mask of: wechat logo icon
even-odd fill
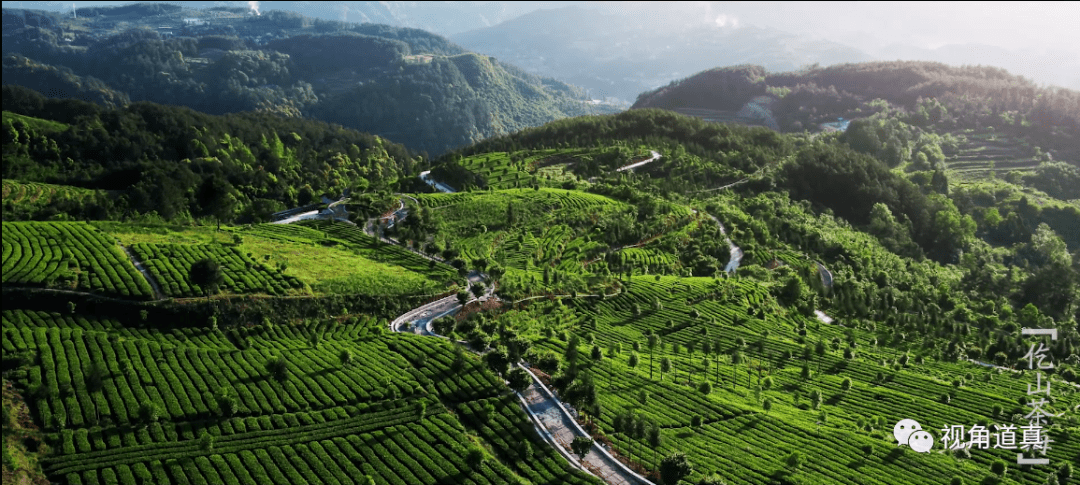
[[[914,420],[910,419],[903,419],[894,426],[894,437],[897,441],[898,445],[908,445],[913,450],[920,453],[927,453],[933,446],[934,440],[931,434],[922,429],[920,424]]]

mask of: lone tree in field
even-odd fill
[[[664,357],[661,362],[660,369],[661,377],[661,381],[663,381],[663,374],[670,371],[672,367],[672,360],[668,357]]]
[[[501,376],[506,375],[510,364],[509,358],[504,350],[500,349],[496,349],[485,354],[482,359],[492,371]]]
[[[593,445],[593,440],[587,437],[581,436],[577,436],[571,443],[571,448],[574,453],[580,456],[583,461],[591,449]]]
[[[106,370],[99,362],[93,362],[89,370],[85,375],[85,379],[87,390],[93,393],[101,391],[104,385],[104,380],[106,376]]]
[[[789,468],[794,470],[799,468],[805,463],[806,459],[798,450],[793,451],[785,457],[785,463]]]
[[[741,352],[737,348],[731,354],[732,372],[732,376],[733,391],[736,387],[736,371],[738,367],[743,361]]]
[[[653,359],[655,348],[660,344],[661,340],[659,336],[655,334],[649,334],[648,337],[647,344],[650,354],[650,381],[653,377]]]
[[[211,259],[205,258],[193,263],[190,270],[189,279],[202,289],[208,301],[210,295],[217,292],[219,287],[224,281],[222,271],[219,264]]]
[[[351,364],[354,359],[354,355],[351,350],[347,349],[343,349],[339,355],[339,358],[341,362],[342,366],[347,366]]]
[[[228,392],[228,388],[222,388],[222,392],[215,396],[215,398],[219,415],[223,417],[230,417],[235,413],[237,406],[236,399]]]
[[[139,419],[144,425],[148,425],[158,420],[161,414],[161,409],[156,403],[147,401],[140,405],[138,412]]]
[[[200,444],[200,449],[205,452],[209,452],[213,451],[214,441],[214,436],[205,431],[201,435],[199,440]]]
[[[466,455],[466,462],[472,470],[476,470],[483,464],[485,457],[483,450],[474,445],[475,446],[470,447]]]
[[[284,358],[279,356],[267,362],[266,367],[267,372],[278,381],[284,381],[288,375],[288,368],[287,363]]]
[[[206,179],[200,188],[197,197],[199,203],[205,211],[215,218],[217,225],[217,230],[220,230],[220,226],[223,219],[231,220],[234,215],[238,202],[234,194],[234,187],[224,178],[216,176],[211,178]]]
[[[693,472],[692,466],[687,459],[684,453],[678,452],[666,457],[661,461],[659,470],[661,479],[664,485],[677,485],[679,481],[688,476]]]

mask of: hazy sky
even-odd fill
[[[1046,2],[564,2],[567,6],[576,5],[591,9],[634,13],[638,20],[668,29],[691,24],[708,24],[726,28],[742,28],[753,26],[818,37],[853,47],[882,60],[907,59],[930,60],[955,64],[997,65],[1040,82],[1080,89],[1080,1]],[[80,8],[93,5],[135,3],[88,1],[64,2],[2,1],[5,7],[70,11],[74,2]],[[446,2],[463,10],[490,13],[493,2]],[[513,4],[513,12],[518,15],[535,8],[551,8],[552,2],[526,2]],[[449,22],[443,35],[484,26],[453,25]],[[263,10],[288,7],[291,2],[263,2]],[[218,1],[197,4],[248,6],[246,1]],[[423,8],[425,2],[401,2],[414,14]],[[329,0],[324,5],[353,4],[358,11],[364,9],[363,2],[344,2]],[[935,49],[947,45],[958,46],[932,53],[910,49]]]
[[[663,12],[668,19],[683,13],[687,22],[712,21],[726,25],[751,25],[798,33],[817,35],[827,39],[849,44],[861,43],[871,48],[896,43],[923,48],[935,48],[942,45],[978,43],[1018,50],[1042,50],[1053,47],[1080,53],[1080,2],[1068,1],[1048,2],[603,2],[586,2],[586,8],[636,10],[644,14]],[[5,7],[22,7],[52,10],[70,10],[73,3],[81,7],[92,5],[134,3],[89,1],[63,2],[3,1]],[[245,5],[243,1],[213,3]]]
[[[751,19],[748,12],[747,23],[766,22],[782,30],[807,33],[812,32],[840,41],[850,37],[879,38],[887,42],[908,44],[925,48],[935,48],[942,45],[974,43],[992,45],[1018,50],[1041,50],[1054,45],[1075,49],[1080,48],[1080,2],[1055,2],[854,2],[802,3],[777,2],[761,20]],[[750,5],[729,5],[740,10]],[[759,14],[758,5],[748,11]]]
[[[677,4],[645,2],[589,2],[588,6],[596,8],[650,11],[657,8],[684,13],[688,22],[719,19],[728,24],[770,27],[784,31],[816,35],[843,43],[874,42],[885,44],[898,43],[924,48],[934,48],[947,44],[979,43],[1014,49],[1043,49],[1054,45],[1071,50],[1080,50],[1080,2],[1060,1],[1052,2],[681,2]]]

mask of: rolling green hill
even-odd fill
[[[655,108],[562,120],[468,145],[430,162],[384,140],[315,122],[261,115],[211,116],[145,103],[110,110],[83,102],[48,100],[11,86],[5,88],[5,179],[15,189],[112,191],[114,209],[94,218],[77,206],[59,213],[81,221],[13,221],[4,212],[3,376],[27,406],[23,424],[33,423],[43,447],[5,455],[6,471],[33,453],[47,479],[59,483],[467,483],[604,484],[575,465],[603,452],[574,453],[566,434],[588,436],[653,483],[670,474],[672,457],[684,456],[689,465],[681,483],[835,483],[842,484],[1063,483],[1080,451],[1078,405],[1080,255],[1074,245],[1080,214],[1044,165],[961,180],[944,156],[1013,156],[975,129],[952,141],[891,111],[853,124],[845,134],[784,134],[760,127],[716,124]],[[943,427],[1027,425],[1034,379],[1052,383],[1049,466],[1017,466],[1015,449],[943,450]],[[261,199],[292,207],[350,188],[352,223],[328,220],[266,225],[249,213]],[[890,430],[901,419],[916,419],[936,443],[929,454],[898,445]],[[447,56],[478,83],[499,74],[480,58]],[[184,184],[172,213],[158,212],[169,193],[140,170],[161,170],[158,180]],[[1042,344],[1056,366],[1037,377],[1024,354]],[[885,145],[901,140],[917,154],[891,161]],[[460,191],[438,194],[417,176],[425,172]],[[1022,335],[1020,328],[1056,328],[1058,339]],[[587,467],[608,484],[630,474]],[[944,167],[928,171],[917,165],[940,154]],[[539,382],[575,413],[563,414]],[[535,431],[542,424],[563,453]],[[526,362],[536,382],[510,364]],[[536,398],[550,405],[535,421]]]

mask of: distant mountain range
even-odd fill
[[[3,13],[3,82],[28,86],[50,97],[76,97],[113,106],[141,100],[186,106],[211,114],[257,111],[316,118],[378,135],[430,154],[566,117],[614,111],[587,103],[584,90],[556,80],[531,74],[499,60],[472,53],[437,35],[417,29],[316,19],[293,12],[274,10],[257,13],[246,7],[215,7],[196,11],[184,5],[142,3],[125,6],[84,8],[79,15],[4,8]]]
[[[499,24],[534,10],[572,5],[583,5],[587,2],[520,1],[510,2],[482,1],[428,1],[424,2],[406,1],[269,1],[254,2],[234,1],[169,1],[165,2],[142,2],[176,4],[192,9],[205,9],[217,7],[231,7],[256,8],[264,13],[273,10],[295,12],[311,18],[359,23],[372,23],[421,29],[441,35],[449,35]],[[51,5],[39,5],[46,2],[12,2],[4,1],[4,8],[38,8],[62,12],[71,16],[72,3],[56,2]],[[96,8],[115,8],[111,5],[102,7],[76,7],[76,15],[93,16]]]
[[[732,25],[720,25],[714,19],[688,24],[681,18],[652,18],[631,13],[568,7],[535,11],[498,25],[451,36],[452,40],[468,49],[497,57],[535,73],[552,76],[589,89],[591,97],[598,99],[613,97],[629,103],[640,93],[715,66],[747,64],[760,65],[772,71],[794,70],[802,66],[817,63],[825,65],[872,60],[872,56],[859,50],[833,42],[815,40],[770,29]]]
[[[927,49],[904,45],[879,46],[881,40],[867,36],[866,41],[853,44],[833,42],[814,35],[792,33],[744,25],[718,17],[688,18],[685,9],[659,17],[651,10],[620,9],[609,7],[585,8],[571,6],[555,9],[534,11],[500,24],[450,36],[452,40],[470,50],[498,57],[537,74],[554,77],[588,88],[594,98],[614,97],[633,102],[638,93],[659,87],[669,82],[713,67],[746,64],[760,65],[773,72],[792,70],[811,64],[828,65],[876,60],[915,60],[940,62],[954,66],[975,65],[1000,67],[1042,83],[1080,90],[1080,58],[1063,50],[1044,52],[1018,52],[995,46],[966,44]]]

